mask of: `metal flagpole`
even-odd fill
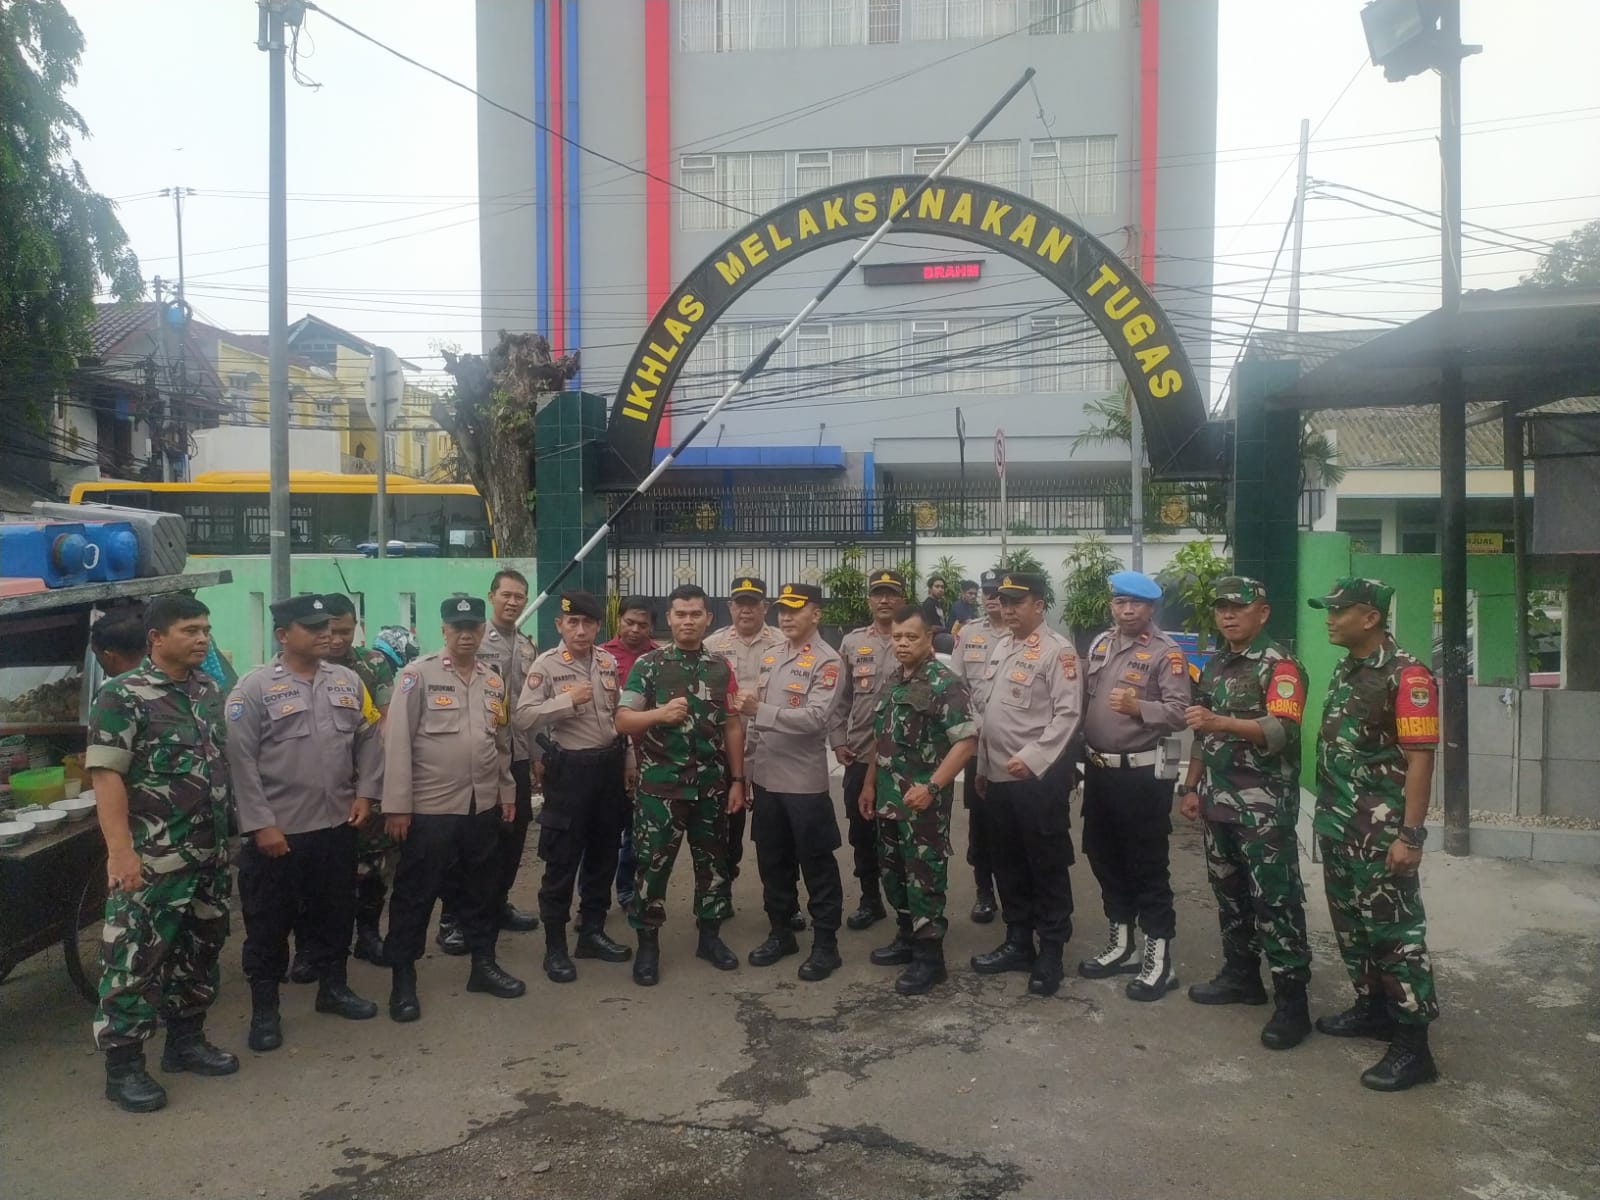
[[[946,171],[952,163],[1032,79],[1036,71],[1030,67],[1001,97],[888,216],[849,259],[756,356],[688,432],[619,505],[608,522],[604,522],[526,608],[517,623],[519,629],[527,623],[563,581],[610,532],[613,522],[637,502],[746,384],[763,371],[773,355],[803,322],[819,307],[836,288],[891,231],[896,219],[911,208],[914,201]]]

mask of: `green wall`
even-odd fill
[[[424,654],[441,648],[439,612],[443,599],[457,591],[485,597],[498,562],[491,559],[369,559],[359,556],[295,556],[292,561],[291,588],[293,592],[344,592],[354,598],[369,634],[386,624],[413,626]],[[189,572],[232,571],[233,582],[201,591],[200,597],[210,608],[216,641],[240,673],[270,658],[273,644],[270,625],[270,559],[258,556],[189,558]],[[535,565],[532,559],[509,559],[505,563],[526,575],[535,594]]]

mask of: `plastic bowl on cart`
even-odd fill
[[[95,798],[93,792],[86,792],[74,797],[67,798],[53,803],[49,807],[51,811],[64,813],[67,821],[73,823],[84,821],[93,816],[96,808]]]
[[[64,798],[64,766],[54,766],[13,772],[10,779],[13,803],[19,807],[32,804],[47,805]]]
[[[22,821],[0,822],[0,849],[17,847],[34,835],[35,828],[32,823]]]
[[[41,832],[51,831],[65,824],[67,820],[67,813],[51,809],[43,809],[19,814],[21,820],[34,826]]]

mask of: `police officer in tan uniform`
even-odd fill
[[[982,681],[985,667],[1006,631],[998,591],[999,573],[991,569],[982,573],[980,580],[982,615],[962,625],[949,665],[953,673],[967,681],[976,701],[976,685]],[[969,916],[974,923],[989,924],[995,916],[994,873],[987,829],[983,822],[981,805],[977,801],[977,760],[975,754],[965,768],[963,779],[963,802],[969,813],[967,859],[974,872],[977,894]]]
[[[506,680],[477,659],[487,608],[481,599],[458,593],[441,603],[443,651],[418,659],[399,674],[387,718],[383,806],[386,831],[402,845],[391,902],[385,958],[395,972],[388,1010],[396,1022],[419,1019],[415,962],[423,953],[427,925],[449,869],[459,859],[463,871],[458,916],[473,961],[466,990],[508,998],[522,995],[526,985],[500,968],[495,958],[501,825],[515,819],[515,791],[510,769],[511,743]]]
[[[245,926],[243,968],[251,987],[252,1015],[247,1044],[258,1053],[282,1046],[278,988],[289,963],[289,935],[299,919],[305,955],[319,982],[315,1010],[357,1020],[376,1017],[377,1005],[356,995],[347,985],[349,930],[355,915],[356,834],[382,790],[384,764],[378,714],[356,672],[323,660],[331,614],[320,595],[301,595],[271,605],[278,655],[241,678],[228,698],[226,750],[242,838],[239,860],[239,888]]]
[[[839,693],[840,655],[816,635],[823,595],[819,586],[785,583],[776,601],[785,642],[755,680],[740,683],[734,707],[748,718],[753,743],[747,750],[747,770],[753,785],[752,829],[770,929],[769,938],[748,955],[751,966],[770,966],[799,949],[788,921],[798,904],[798,878],[804,876],[814,939],[810,954],[797,972],[803,981],[823,980],[842,964],[836,944],[844,897],[835,853],[842,843],[829,789],[828,738]]]
[[[861,899],[857,909],[846,917],[845,925],[852,930],[863,930],[887,916],[881,893],[876,820],[863,818],[859,810],[859,799],[869,772],[875,770],[874,714],[882,693],[883,681],[899,671],[890,636],[896,611],[907,602],[907,583],[901,572],[881,569],[868,577],[868,601],[874,623],[851,631],[840,644],[844,670],[831,740],[838,762],[844,766],[843,797]]]
[[[562,644],[538,657],[529,669],[512,721],[518,733],[537,735],[543,748],[543,790],[538,851],[545,868],[539,895],[540,915],[546,931],[545,975],[554,983],[572,982],[578,975],[568,950],[566,928],[575,884],[579,893],[576,957],[623,963],[631,958],[632,950],[611,940],[603,929],[624,826],[629,812],[628,792],[634,772],[633,748],[613,727],[621,683],[615,658],[594,643],[605,611],[599,599],[587,592],[573,591],[561,595],[556,625]]]
[[[1063,975],[1062,950],[1071,937],[1073,903],[1068,869],[1073,861],[1067,779],[1072,766],[1065,752],[1082,716],[1082,688],[1075,651],[1068,639],[1045,624],[1045,578],[1031,572],[1002,573],[997,588],[1007,632],[999,641],[975,690],[982,698],[978,746],[980,799],[989,831],[1006,939],[996,950],[973,957],[972,966],[978,974],[1030,971],[1029,992],[1043,997],[1057,992]]]
[[[1083,847],[1100,887],[1111,934],[1104,950],[1079,964],[1079,973],[1091,979],[1136,972],[1125,991],[1132,1000],[1156,1001],[1178,985],[1169,944],[1175,933],[1175,916],[1169,870],[1169,843],[1173,786],[1155,773],[1161,739],[1183,728],[1192,693],[1186,655],[1151,619],[1162,589],[1154,580],[1136,571],[1120,571],[1109,576],[1114,627],[1095,640],[1086,663],[1086,683]],[[1142,959],[1136,955],[1133,928],[1136,917],[1146,936]]]

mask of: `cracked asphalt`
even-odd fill
[[[966,921],[972,881],[956,869],[948,984],[922,1000],[900,998],[866,956],[889,932],[842,933],[845,968],[822,985],[798,982],[793,958],[772,969],[720,973],[694,958],[685,860],[674,883],[660,987],[634,988],[626,966],[579,961],[579,982],[558,988],[540,975],[541,934],[504,936],[501,962],[530,981],[529,995],[510,1003],[465,993],[465,963],[433,954],[420,967],[423,1021],[347,1023],[312,1013],[312,988],[285,987],[285,1048],[263,1056],[244,1050],[249,1001],[238,969],[239,925],[228,945],[224,991],[207,1031],[245,1059],[239,1075],[223,1079],[165,1077],[172,1103],[159,1115],[124,1116],[101,1098],[102,1067],[88,1040],[88,1011],[70,988],[57,952],[31,959],[0,987],[0,1194],[11,1200],[100,1196],[410,1200],[769,1197],[1314,1197],[1355,1194],[1569,1200],[1600,1194],[1600,954],[1600,870],[1447,858],[1430,852],[1423,879],[1444,1013],[1433,1038],[1444,1081],[1400,1096],[1375,1096],[1355,1082],[1382,1047],[1315,1036],[1293,1052],[1269,1053],[1256,1040],[1266,1009],[1201,1009],[1176,992],[1157,1005],[1128,1002],[1119,982],[1072,979],[1053,1000],[1027,997],[1024,976],[975,977],[964,961],[1001,934]],[[1197,831],[1183,827],[1173,839],[1183,983],[1210,976],[1218,946]],[[1347,1003],[1315,865],[1305,862],[1314,950],[1313,1010],[1324,1013]],[[724,935],[742,957],[765,933],[751,854]],[[1082,861],[1074,869],[1080,931],[1067,952],[1074,959],[1094,949],[1102,930],[1093,878]],[[383,1001],[388,974],[353,962],[352,985]],[[531,859],[517,890],[525,903],[536,889],[539,865]]]

